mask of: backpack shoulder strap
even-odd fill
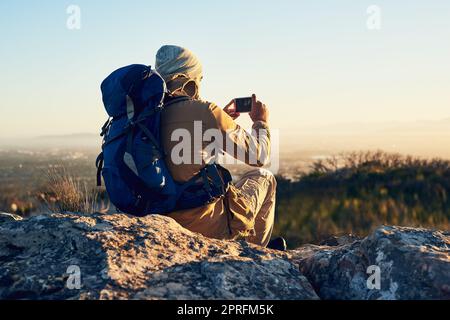
[[[179,102],[192,100],[193,99],[188,96],[180,96],[178,97],[168,96],[165,102],[164,103],[164,107],[167,107],[174,104]]]

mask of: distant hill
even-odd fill
[[[279,131],[280,151],[282,156],[295,154],[295,156],[308,154],[314,157],[333,154],[344,151],[365,150],[384,150],[391,152],[406,154],[423,157],[437,157],[450,159],[450,143],[450,117],[439,120],[425,120],[410,122],[393,121],[389,122],[345,123],[334,123],[326,125],[315,125],[299,126],[295,128],[284,128]],[[29,138],[0,138],[0,147],[34,147],[43,148],[47,147],[70,148],[74,147],[97,148],[101,146],[101,139],[98,133],[76,133],[65,135],[45,135]]]
[[[372,122],[362,123],[339,123],[317,126],[305,126],[282,131],[280,137],[284,149],[288,149],[295,153],[301,150],[316,149],[325,150],[329,153],[357,150],[375,150],[382,149],[386,151],[413,155],[423,157],[438,157],[450,159],[450,148],[445,146],[450,146],[450,118],[440,120],[432,121],[398,122],[390,122],[376,123]]]
[[[46,135],[35,137],[28,138],[8,139],[4,139],[0,140],[0,146],[4,147],[15,148],[19,147],[34,148],[100,148],[102,139],[99,134],[89,133],[75,133],[77,134],[59,135]]]
[[[90,133],[74,133],[76,134],[60,135],[47,135],[39,136],[35,139],[44,140],[61,140],[59,139],[70,140],[89,139],[93,139],[93,138],[97,139],[99,136],[98,134]]]
[[[48,145],[53,146],[78,147],[99,147],[101,144],[101,138],[99,134],[87,133],[76,133],[78,134],[62,135],[53,135],[41,136],[35,139],[37,142]]]

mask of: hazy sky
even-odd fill
[[[162,44],[176,44],[188,47],[202,59],[205,72],[202,97],[222,105],[234,97],[255,93],[271,107],[272,125],[288,132],[306,126],[340,122],[408,121],[450,118],[450,0],[382,0],[238,1],[160,1],[149,0],[105,1],[95,0],[51,1],[1,0],[0,5],[0,93],[0,137],[97,132],[106,118],[99,90],[100,82],[114,69],[132,63],[153,64],[156,51]],[[81,8],[81,30],[70,30],[66,27],[67,7],[73,3]],[[366,23],[369,16],[366,11],[370,5],[378,5],[381,10],[381,30],[368,30]]]

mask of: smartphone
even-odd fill
[[[252,98],[250,97],[247,97],[243,98],[236,98],[235,100],[236,112],[239,113],[247,113],[251,112],[252,106]]]

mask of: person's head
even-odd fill
[[[155,67],[157,72],[163,77],[167,84],[168,90],[173,94],[185,94],[194,98],[199,98],[200,84],[203,77],[202,65],[196,56],[188,49],[172,45],[165,45],[158,50],[156,57],[156,62]]]

